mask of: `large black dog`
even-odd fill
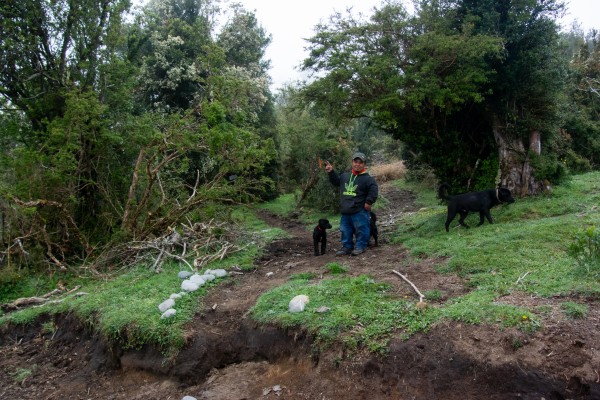
[[[509,189],[501,187],[496,189],[490,189],[478,192],[472,192],[451,196],[447,194],[451,189],[450,185],[446,183],[442,183],[437,191],[440,198],[448,201],[447,218],[445,224],[446,231],[449,231],[449,225],[456,216],[457,213],[460,214],[459,224],[468,228],[464,221],[469,212],[479,212],[480,218],[479,226],[484,223],[484,216],[491,225],[493,222],[490,209],[496,205],[504,203],[509,204],[515,202]]]
[[[375,213],[371,211],[370,214],[370,233],[369,244],[372,237],[374,240],[374,246],[378,246],[378,234],[377,221],[377,217]]]
[[[313,233],[314,255],[317,256],[325,254],[326,250],[327,240],[327,234],[326,230],[333,228],[327,219],[319,219],[318,224],[314,229]],[[318,248],[320,243],[320,249]]]

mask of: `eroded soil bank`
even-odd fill
[[[311,336],[302,330],[257,325],[247,314],[260,294],[287,281],[292,274],[312,272],[328,278],[323,266],[329,262],[343,262],[351,275],[370,274],[375,280],[389,282],[399,296],[414,296],[412,289],[390,271],[400,270],[423,291],[443,289],[438,304],[469,291],[469,284],[454,275],[438,274],[434,267],[445,259],[424,259],[409,263],[402,245],[390,245],[386,239],[400,213],[414,211],[411,193],[388,190],[385,194],[390,200],[388,208],[379,212],[381,243],[358,257],[336,258],[333,254],[340,240],[335,231],[331,233],[329,254],[313,257],[310,233],[294,219],[283,220],[268,214],[262,215],[271,225],[282,226],[291,236],[271,244],[253,272],[232,276],[204,298],[205,310],[199,313],[186,332],[187,346],[177,357],[166,361],[158,350],[150,346],[137,350],[124,350],[107,344],[73,317],[66,315],[54,317],[56,332],[42,333],[42,321],[28,327],[4,327],[0,332],[0,399],[180,399],[186,395],[202,399],[447,399],[600,399],[600,309],[598,300],[587,302],[589,312],[586,319],[568,320],[559,310],[566,298],[538,298],[520,294],[506,296],[498,301],[533,309],[545,307],[543,327],[533,334],[490,326],[444,323],[406,340],[395,337],[385,358],[365,353],[349,353],[340,348],[316,349]]]

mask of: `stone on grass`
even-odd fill
[[[200,286],[196,283],[188,279],[187,279],[183,281],[181,285],[181,289],[187,292],[192,292],[198,290]]]
[[[207,271],[207,273],[209,273],[213,275],[218,278],[219,278],[227,276],[227,271],[223,269],[218,269],[214,270],[210,270],[210,272]]]
[[[202,278],[207,282],[211,281],[215,279],[215,275],[206,273],[208,274],[201,275]]]
[[[181,271],[178,273],[178,277],[181,279],[186,279],[192,275],[192,273],[188,271]]]
[[[187,396],[187,395],[183,397],[182,400],[198,400],[194,397],[190,396]]]
[[[160,304],[158,307],[161,312],[165,312],[167,310],[171,308],[175,305],[175,300],[170,298]]]
[[[180,299],[182,296],[182,294],[180,293],[174,293],[170,295],[170,299],[177,300],[175,299]]]
[[[191,281],[198,284],[198,286],[201,286],[205,284],[205,281],[200,275],[196,274],[195,274],[189,277],[190,282]]]
[[[288,309],[290,313],[295,313],[304,311],[305,307],[309,302],[309,297],[305,295],[296,295],[289,303]]]
[[[164,319],[169,318],[175,315],[176,314],[176,310],[172,308],[168,308],[161,316],[161,319]]]

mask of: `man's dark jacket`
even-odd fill
[[[338,175],[333,169],[328,175],[330,182],[335,186],[340,186],[340,205],[342,214],[354,214],[364,209],[364,203],[372,205],[377,199],[378,195],[378,186],[374,178],[369,175],[366,171],[356,176],[353,172],[344,172],[338,176]]]

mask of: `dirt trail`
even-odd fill
[[[444,293],[438,304],[468,292],[469,284],[456,276],[438,274],[433,267],[446,261],[442,259],[409,260],[403,246],[390,244],[387,240],[401,213],[417,210],[412,194],[383,184],[381,194],[389,200],[387,208],[379,211],[380,245],[356,257],[336,257],[332,255],[339,246],[339,233],[331,231],[328,254],[318,257],[312,255],[311,233],[297,221],[266,214],[261,215],[270,225],[282,227],[290,236],[271,244],[253,272],[232,276],[204,299],[205,311],[199,313],[186,332],[187,346],[175,359],[165,361],[158,350],[149,346],[136,351],[109,347],[68,315],[55,318],[58,329],[54,334],[42,332],[41,325],[0,331],[0,399],[180,399],[187,395],[206,400],[267,399],[446,399],[600,399],[600,309],[598,301],[588,302],[589,314],[585,320],[565,320],[559,308],[564,299],[544,299],[515,293],[499,300],[533,309],[545,307],[543,328],[531,336],[512,329],[444,322],[403,342],[399,336],[393,340],[387,357],[379,357],[364,353],[350,355],[338,347],[319,353],[313,348],[311,336],[302,330],[257,325],[246,315],[261,293],[288,281],[292,274],[311,272],[328,277],[324,266],[331,261],[342,262],[353,276],[369,274],[376,280],[390,283],[398,295],[415,297],[414,290],[390,271],[396,269],[408,276],[422,292],[437,289]],[[26,370],[32,372],[24,379],[18,379]]]

